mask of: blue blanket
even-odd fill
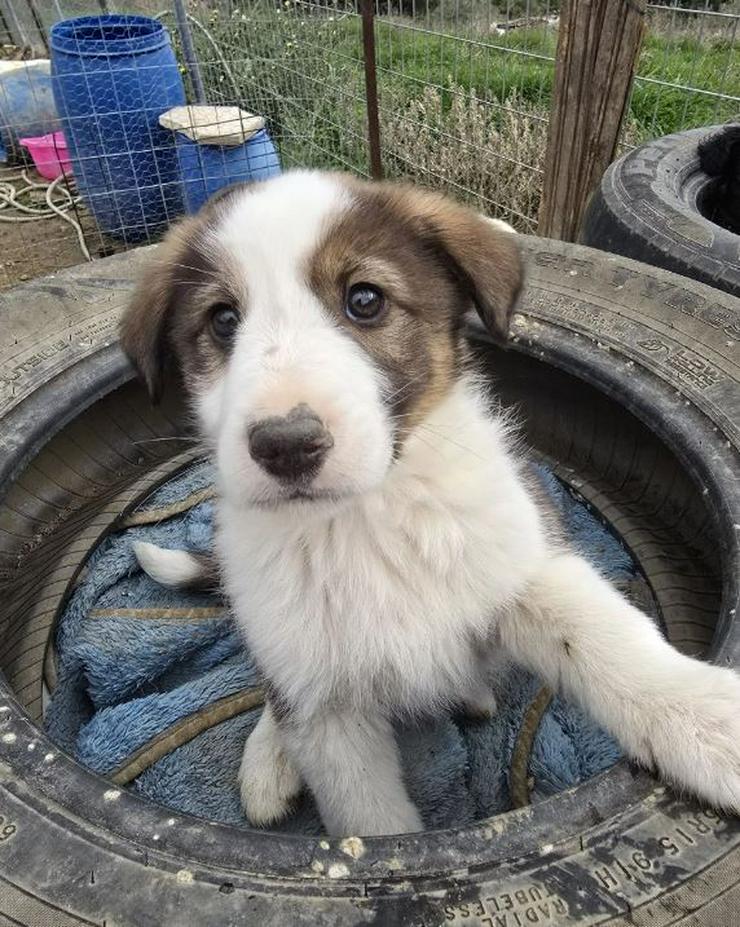
[[[58,624],[55,640],[57,679],[44,719],[50,736],[86,766],[164,805],[216,821],[248,825],[239,804],[236,777],[243,745],[260,713],[259,678],[223,600],[213,596],[177,593],[158,586],[138,568],[131,542],[143,539],[168,548],[203,550],[210,548],[212,533],[211,468],[201,461],[159,488],[95,550]],[[610,767],[621,754],[616,744],[580,711],[556,697],[543,702],[541,681],[515,667],[499,682],[497,715],[486,722],[448,716],[433,722],[397,728],[408,788],[428,828],[461,825],[511,808],[524,787],[527,800],[538,801]],[[588,508],[548,471],[540,468],[549,491],[563,514],[574,543],[612,579],[627,585],[641,583],[633,562],[621,544]],[[278,830],[317,834],[322,828],[310,796],[305,794]],[[518,743],[519,769],[512,759]]]

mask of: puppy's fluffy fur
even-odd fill
[[[474,308],[490,331],[503,339],[522,277],[515,235],[436,195],[386,184],[364,184],[340,175],[295,172],[256,186],[232,190],[169,234],[123,320],[122,343],[156,397],[169,364],[180,376],[218,468],[217,556],[226,592],[270,689],[269,703],[245,748],[241,771],[243,805],[252,824],[266,824],[282,816],[304,784],[313,792],[329,833],[366,835],[420,830],[423,822],[406,792],[391,724],[397,716],[440,711],[461,702],[477,712],[494,710],[490,682],[501,659],[511,657],[581,704],[639,761],[717,806],[740,808],[740,680],[735,673],[682,656],[586,562],[565,546],[519,459],[504,422],[491,410],[469,361],[461,327],[465,313]],[[150,574],[171,585],[192,583],[200,574],[188,554],[144,548],[139,557]],[[300,468],[282,444],[258,455],[253,436],[265,423],[283,436],[300,417],[311,437]],[[378,315],[357,318],[367,305]]]

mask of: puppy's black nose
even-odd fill
[[[286,482],[316,475],[333,443],[333,438],[316,413],[307,404],[300,404],[283,417],[270,417],[253,424],[248,430],[248,440],[250,455],[269,474]]]

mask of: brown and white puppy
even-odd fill
[[[404,787],[391,721],[399,716],[441,710],[458,703],[493,709],[489,682],[501,656],[515,659],[585,706],[638,761],[656,766],[665,777],[718,805],[740,808],[740,679],[732,672],[684,657],[667,644],[648,618],[625,601],[591,566],[560,543],[523,472],[504,423],[491,411],[467,356],[461,322],[472,308],[495,336],[505,337],[522,276],[515,236],[437,195],[387,184],[365,184],[340,175],[298,172],[228,193],[172,232],[142,282],[122,325],[122,343],[156,397],[168,363],[178,370],[217,465],[217,555],[225,587],[251,650],[269,682],[272,698],[246,746],[240,774],[244,807],[252,824],[266,824],[283,815],[304,783],[312,790],[329,833],[365,835],[419,830],[423,824]],[[141,545],[139,559],[152,576],[174,586],[197,578],[201,568],[188,554]]]

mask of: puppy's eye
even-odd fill
[[[225,303],[219,303],[212,307],[210,315],[210,325],[213,336],[221,344],[226,345],[230,343],[234,336],[240,320],[240,316],[237,310],[233,307]]]
[[[350,320],[358,324],[372,324],[378,322],[386,312],[386,300],[381,290],[372,284],[359,283],[350,287],[347,294],[344,309],[345,313]]]

